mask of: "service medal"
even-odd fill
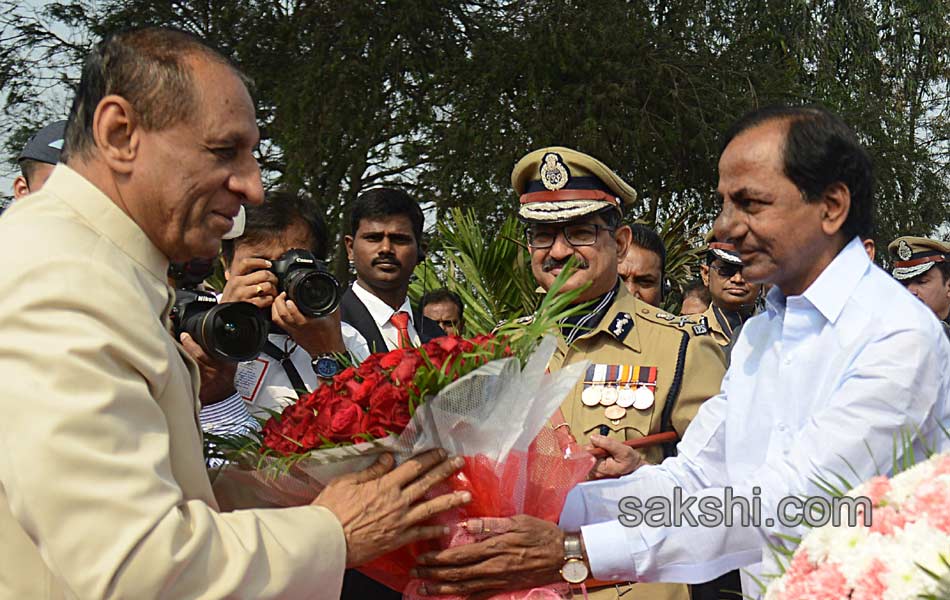
[[[584,405],[590,407],[596,406],[600,404],[602,393],[605,387],[601,385],[597,385],[595,386],[590,386],[584,389],[581,396],[581,400]]]
[[[635,398],[632,406],[638,410],[648,410],[654,403],[654,393],[648,386],[638,387],[634,394]]]
[[[600,404],[604,406],[610,406],[616,403],[618,398],[618,392],[616,387],[609,386],[604,389],[600,400]]]
[[[623,408],[630,408],[635,403],[635,391],[628,386],[627,386],[619,390],[616,404]]]

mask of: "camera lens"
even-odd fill
[[[292,272],[286,277],[285,286],[288,297],[298,306],[302,313],[311,318],[325,316],[333,312],[339,304],[341,299],[339,284],[333,276],[324,271],[305,269],[300,269]]]
[[[257,308],[249,303],[239,302],[218,304],[201,315],[201,322],[198,342],[209,353],[228,360],[237,361],[251,360],[259,354],[267,340],[267,323]]]

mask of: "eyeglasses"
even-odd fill
[[[723,265],[714,266],[713,268],[720,276],[726,279],[730,279],[742,271],[742,265],[727,264]]]
[[[565,240],[572,246],[591,246],[595,244],[600,230],[614,232],[616,228],[595,224],[583,223],[565,225],[559,228],[546,226],[540,227],[531,227],[526,230],[528,245],[533,248],[540,249],[545,249],[553,246],[559,233],[563,234]]]

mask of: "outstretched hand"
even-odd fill
[[[332,481],[312,503],[330,510],[340,520],[347,543],[347,567],[362,565],[386,553],[412,542],[439,537],[448,533],[445,526],[423,525],[434,515],[463,505],[471,500],[470,492],[454,492],[423,501],[424,496],[431,488],[457,471],[465,462],[459,457],[448,459],[444,450],[436,448],[411,459],[393,470],[394,460],[390,454],[385,454],[371,467],[363,471],[342,476]]]
[[[462,524],[470,533],[491,535],[487,539],[420,556],[412,575],[426,581],[419,590],[423,595],[451,594],[456,595],[469,595],[492,590],[521,589],[561,582],[559,571],[564,561],[564,534],[555,523],[525,515],[519,515],[511,518],[472,519]]]

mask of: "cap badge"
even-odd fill
[[[544,155],[540,169],[540,175],[541,181],[545,188],[551,191],[556,191],[561,189],[568,183],[569,173],[561,157],[556,153],[548,153]]]
[[[904,261],[910,260],[912,256],[912,250],[905,240],[901,240],[898,246],[897,253],[899,258]]]

